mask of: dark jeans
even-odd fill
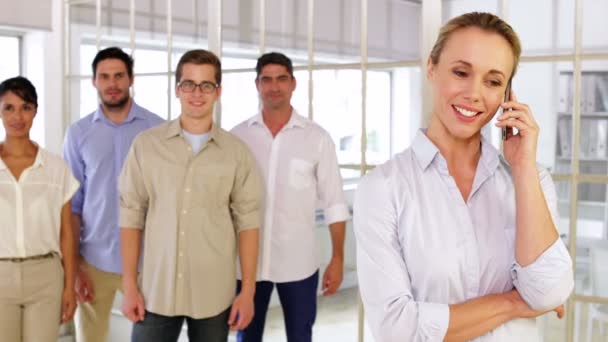
[[[275,283],[267,281],[261,281],[256,283],[256,290],[254,300],[255,311],[253,320],[246,329],[238,332],[237,339],[238,342],[262,342],[266,316],[270,299],[274,286],[276,285],[284,315],[287,338],[288,342],[312,342],[312,329],[316,316],[316,310],[317,290],[319,278],[319,272],[317,271],[311,276],[305,279],[298,281],[282,283]],[[241,287],[241,282],[237,281],[237,293]]]
[[[228,331],[229,329],[228,322],[230,307],[227,310],[214,317],[199,319],[195,319],[185,316],[165,316],[146,311],[144,320],[134,324],[131,339],[132,342],[177,342],[179,337],[184,320],[186,320],[188,337],[190,342],[226,342],[228,338]]]

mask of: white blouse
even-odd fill
[[[79,182],[73,177],[67,164],[59,157],[39,147],[34,164],[23,171],[18,181],[14,177],[4,162],[0,158],[0,237],[0,258],[28,257],[53,252],[60,253],[60,227],[62,206],[69,200],[79,187]]]
[[[516,288],[524,300],[534,309],[552,309],[565,302],[573,288],[573,278],[571,258],[563,243],[559,239],[531,264],[525,267],[518,265],[515,259],[515,191],[509,166],[496,149],[483,139],[481,155],[469,199],[465,202],[448,170],[446,162],[435,145],[420,130],[411,147],[383,165],[379,166],[362,180],[355,195],[354,222],[357,244],[357,261],[360,290],[372,332],[377,342],[408,341],[443,341],[449,322],[449,304],[460,303],[489,294],[503,293]],[[515,319],[504,324],[474,341],[539,341],[535,319]],[[557,195],[549,173],[545,170],[539,170],[541,186],[554,222],[557,217]]]

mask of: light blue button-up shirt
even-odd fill
[[[140,132],[164,122],[162,118],[133,103],[126,119],[118,125],[113,123],[104,115],[101,106],[94,112],[74,123],[68,130],[64,146],[64,157],[81,186],[72,199],[72,212],[81,216],[82,220],[80,235],[80,253],[88,263],[106,272],[121,273],[119,217],[119,195],[117,189],[117,180],[133,140]]]
[[[357,242],[357,262],[360,290],[372,332],[377,341],[443,341],[450,321],[449,304],[461,303],[482,296],[510,291],[515,287],[526,302],[534,309],[552,309],[564,303],[573,288],[573,276],[571,259],[563,243],[559,239],[531,264],[525,267],[518,265],[515,259],[516,208],[515,201],[515,190],[509,166],[496,149],[484,139],[471,193],[465,202],[438,149],[420,130],[411,147],[375,169],[361,181],[355,196],[354,223]],[[516,319],[502,325],[474,341],[539,341],[535,319]],[[557,218],[557,195],[550,175],[545,169],[539,169],[541,186],[554,222]]]

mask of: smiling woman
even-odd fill
[[[506,22],[492,14],[472,12],[452,19],[441,30],[427,63],[427,75],[434,97],[429,129],[419,131],[410,148],[368,174],[360,183],[355,198],[354,221],[358,252],[357,257],[360,288],[372,331],[377,341],[473,340],[490,341],[516,340],[539,341],[535,318],[555,310],[561,319],[564,303],[574,286],[571,260],[555,229],[557,198],[554,185],[548,172],[536,167],[536,150],[538,127],[528,106],[517,102],[515,95],[501,105],[507,85],[515,72],[521,50],[518,37]],[[508,111],[498,117],[497,127],[517,128],[518,134],[507,134],[503,155],[480,135],[482,127],[491,120],[500,106]]]

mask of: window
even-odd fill
[[[0,36],[0,46],[2,46],[2,58],[0,58],[0,81],[20,75],[20,41],[18,37],[10,36]],[[0,141],[3,141],[5,137],[5,131],[3,125],[0,125]]]

